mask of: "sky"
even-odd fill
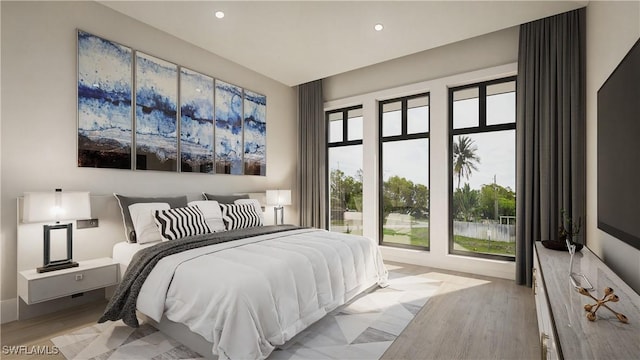
[[[477,171],[473,171],[469,179],[462,178],[462,187],[467,181],[472,189],[480,189],[482,185],[493,183],[495,175],[497,185],[510,188],[515,192],[515,130],[491,133],[473,134],[469,135],[478,149],[476,153],[480,159]],[[428,138],[398,142],[386,142],[383,146],[383,179],[385,180],[394,175],[407,178],[413,182],[428,185],[429,168],[428,163]],[[347,175],[355,177],[357,171],[362,168],[362,145],[329,149],[330,169],[338,168]],[[487,120],[489,124],[509,122],[515,118],[515,93],[508,93],[487,97]],[[477,121],[477,99],[457,100],[454,106],[454,127],[459,128],[473,126]],[[428,118],[428,112],[425,106],[419,110],[410,111],[408,120],[409,130],[414,129],[421,131],[428,130],[428,121],[422,120]],[[398,134],[400,127],[400,112],[386,113],[383,125],[383,134],[387,135]],[[361,135],[363,123],[360,117],[357,121],[349,120],[350,130]],[[336,124],[330,124],[330,140],[337,132]],[[457,188],[457,177],[452,185]],[[377,120],[369,122],[377,125]]]

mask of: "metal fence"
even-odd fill
[[[470,222],[454,221],[454,234],[467,237],[487,240],[509,242],[515,242],[516,229],[515,225],[511,225],[494,223],[482,223]]]

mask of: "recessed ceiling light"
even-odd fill
[[[378,23],[378,25],[377,23],[374,27],[374,29],[377,31],[381,31],[385,28],[384,27],[383,25]]]
[[[216,10],[215,15],[218,19],[220,19],[224,18],[225,14],[223,11],[217,11]]]

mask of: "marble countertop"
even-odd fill
[[[572,272],[585,275],[595,289],[589,293],[596,298],[602,299],[605,287],[611,287],[621,300],[616,303],[608,302],[607,305],[614,310],[625,315],[630,320],[627,324],[620,322],[612,312],[602,307],[596,312],[597,318],[593,323],[586,318],[585,304],[595,304],[594,300],[579,293],[572,284],[569,277],[570,254],[565,251],[558,251],[545,248],[537,241],[536,249],[557,335],[557,340],[564,359],[640,359],[640,296],[623,281],[586,247],[574,255]]]

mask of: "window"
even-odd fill
[[[451,238],[449,242],[450,253],[483,257],[514,260],[515,254],[515,195],[516,163],[515,154],[516,100],[515,96],[516,86],[515,77],[502,79],[459,87],[449,89],[450,145],[451,153],[450,230]]]
[[[328,165],[329,211],[329,231],[343,232],[362,235],[362,168],[363,150],[362,146],[363,128],[362,106],[329,111],[325,114],[328,125]]]
[[[429,250],[429,94],[420,94],[407,97],[382,101],[379,103],[380,149],[380,227],[380,244]]]

